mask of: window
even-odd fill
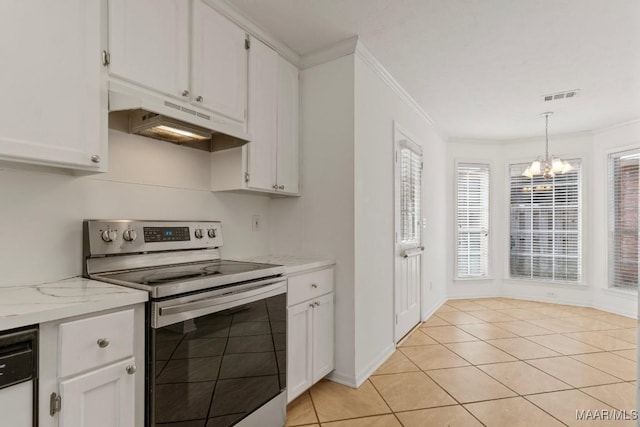
[[[521,175],[527,164],[510,165],[510,277],[549,281],[570,282],[579,282],[581,277],[581,162],[578,158],[568,161],[575,167],[574,171],[564,174],[559,174],[554,178],[546,180],[541,176],[528,178]]]
[[[401,141],[399,150],[400,176],[400,243],[405,244],[419,244],[421,241],[421,230],[420,226],[421,220],[421,190],[422,168],[422,148],[408,141]]]
[[[609,155],[608,179],[609,183],[608,199],[608,216],[609,248],[608,262],[609,278],[609,287],[621,289],[638,289],[638,245],[639,181],[640,150],[632,150]]]
[[[489,165],[483,164],[459,163],[457,167],[457,201],[456,205],[457,219],[457,278],[487,277],[489,273]]]

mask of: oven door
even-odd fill
[[[278,419],[273,424],[284,423],[285,408],[286,370],[286,280],[279,277],[236,285],[184,297],[152,302],[150,312],[149,375],[148,418],[150,426],[169,426],[212,427],[233,425],[243,420],[249,421],[248,415],[272,400],[277,403]],[[264,426],[272,423],[264,419]]]

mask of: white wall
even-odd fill
[[[638,312],[635,294],[607,289],[606,272],[607,255],[606,190],[606,157],[609,152],[640,146],[640,123],[636,122],[600,131],[550,137],[550,151],[562,158],[581,158],[583,175],[582,204],[582,254],[583,268],[581,284],[552,284],[528,280],[509,279],[509,252],[508,167],[510,163],[528,162],[544,152],[544,139],[540,138],[493,143],[482,141],[453,141],[448,144],[449,194],[447,205],[452,218],[455,212],[454,185],[455,175],[454,160],[488,162],[491,166],[491,254],[492,276],[491,280],[461,281],[449,280],[447,288],[449,298],[461,298],[479,296],[503,296],[596,307],[612,312],[633,316]],[[448,244],[449,260],[446,267],[454,278],[455,229],[452,223],[449,228],[452,237]]]
[[[94,218],[177,219],[222,220],[225,242],[222,252],[224,257],[249,256],[268,253],[269,198],[260,196],[231,194],[214,194],[209,191],[209,156],[204,152],[117,131],[109,130],[110,173],[79,177],[59,169],[10,164],[0,164],[0,243],[0,286],[15,285],[53,281],[82,274],[82,219]],[[262,231],[253,232],[251,228],[251,216],[259,213],[263,222]]]

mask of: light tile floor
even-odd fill
[[[630,412],[635,409],[636,389],[636,320],[593,309],[502,298],[450,300],[402,341],[396,352],[357,390],[326,380],[321,381],[289,405],[287,426],[381,427],[482,426],[492,427],[549,426],[634,426],[632,421],[576,420],[576,410],[617,410]]]

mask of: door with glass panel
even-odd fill
[[[395,282],[395,337],[396,343],[419,323],[421,315],[422,255],[423,251],[422,240],[422,200],[421,196],[422,188],[422,148],[401,130],[396,127],[395,136]]]

